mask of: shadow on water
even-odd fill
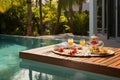
[[[24,68],[29,70],[29,80],[120,80],[119,78],[116,78],[108,76],[98,74],[82,71],[81,71],[69,68],[59,66],[47,64],[45,63],[36,62],[28,60],[25,60],[23,59],[20,64],[20,67]]]

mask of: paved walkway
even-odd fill
[[[98,34],[98,35],[100,39],[100,40],[104,41],[105,45],[105,46],[110,47],[120,48],[120,39],[119,41],[114,39],[107,39],[106,35]]]
[[[120,48],[120,40],[118,41],[114,39],[107,39],[107,36],[102,34],[98,34],[97,36],[98,36],[100,40],[101,40],[106,44],[103,46],[110,47]],[[77,39],[84,38],[88,38],[89,40],[89,37],[87,36],[77,36],[70,33],[68,33],[64,34],[55,35],[49,36],[51,35],[47,36],[40,36],[40,38],[42,38],[49,39],[47,38],[52,39],[63,39],[69,37],[71,37],[76,39],[79,38]]]

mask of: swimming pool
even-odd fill
[[[50,45],[59,43],[65,40],[66,39],[58,39],[54,40],[50,39],[45,39],[31,38],[15,36],[8,36],[0,35],[0,80],[120,80],[119,78],[112,77],[108,76],[101,75],[87,72],[63,67],[59,66],[52,65],[38,62],[36,62],[28,60],[21,60],[19,57],[19,52],[25,50],[33,48],[35,48]]]

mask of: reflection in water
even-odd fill
[[[29,74],[29,79],[26,80],[120,80],[119,78],[115,78],[107,76],[97,74],[88,72],[82,71],[77,70],[64,67],[52,65],[50,64],[48,64],[37,62],[32,61],[28,60],[22,60],[21,64],[20,62],[20,67],[27,69]]]
[[[34,38],[30,38],[15,36],[17,37],[0,35],[0,80],[29,80],[29,75],[27,78],[27,74],[30,72],[28,70],[24,70],[19,67],[19,63],[21,60],[19,57],[19,52],[25,50],[33,48],[45,46],[58,43],[61,41],[57,40],[49,40]],[[23,76],[24,72],[25,74],[23,78],[19,76]]]
[[[59,43],[62,41],[60,40],[46,39],[34,38],[23,37],[15,36],[16,37],[10,36],[6,36],[2,35],[4,36],[0,35],[0,48],[8,47],[14,45],[15,44],[24,46],[28,48],[29,49],[39,47],[50,45]]]
[[[3,47],[5,48],[0,48],[0,80],[13,80],[11,79],[14,75],[14,74],[20,70],[19,65],[20,60],[18,55],[19,51],[25,50],[26,48],[26,47],[14,44],[13,45],[7,44],[5,44],[7,45]]]
[[[36,62],[32,61],[24,60],[20,63],[20,67],[19,68],[19,63],[21,60],[19,57],[19,52],[24,50],[33,48],[45,46],[55,44],[61,42],[61,40],[49,40],[45,39],[31,38],[20,37],[4,36],[0,35],[0,80],[99,80],[120,80],[120,79],[108,77],[108,76],[99,75],[82,71],[75,70],[67,68],[64,68],[59,66],[55,66],[43,63]]]

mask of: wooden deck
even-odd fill
[[[56,65],[63,66],[76,69],[81,70],[83,70],[96,73],[107,75],[111,76],[118,77],[120,78],[120,48],[108,48],[114,51],[115,53],[115,55],[114,56],[106,57],[92,57],[86,58],[74,57],[70,57],[62,56],[55,54],[52,52],[50,51],[52,50],[54,45],[50,45],[52,46],[49,46],[38,48],[33,49],[20,52],[20,58],[31,60],[38,61],[38,62],[42,62]]]

